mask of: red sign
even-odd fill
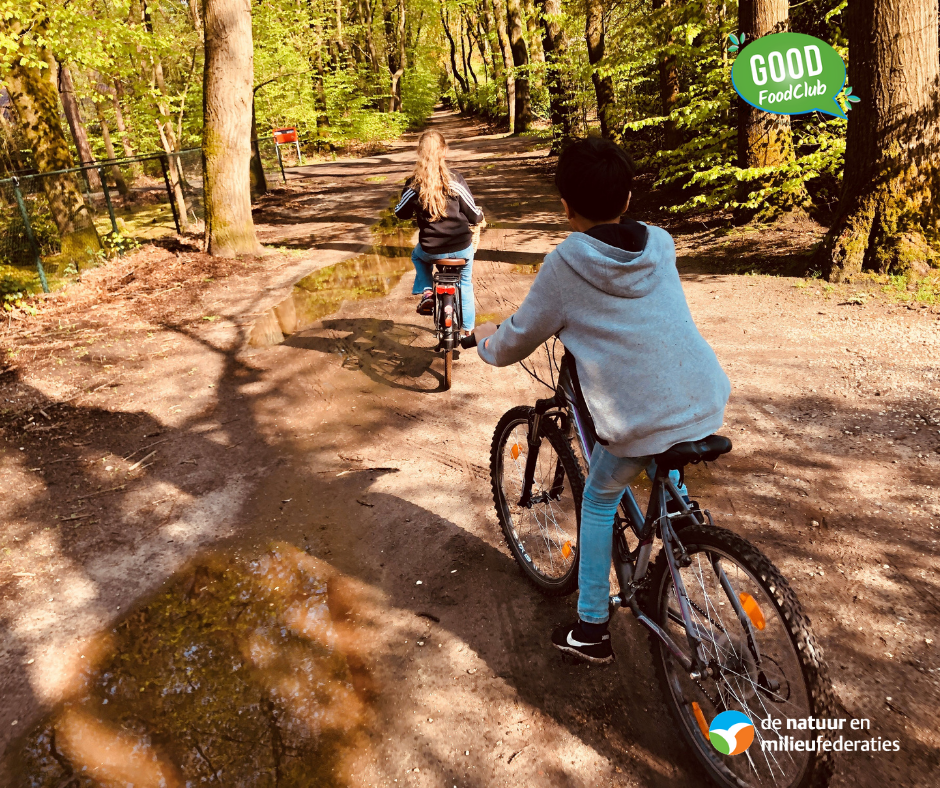
[[[296,143],[298,139],[296,127],[288,127],[286,128],[282,128],[274,129],[273,132],[274,139],[276,144]]]

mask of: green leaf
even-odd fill
[[[738,37],[734,34],[730,34],[729,37],[729,42],[733,45],[737,45],[740,43]]]
[[[854,96],[847,96],[847,100],[852,103],[860,103],[861,101],[860,97]]]
[[[739,47],[736,45],[730,45],[728,48],[728,52],[731,53],[738,51]]]

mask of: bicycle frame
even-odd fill
[[[654,484],[645,517],[630,487],[625,490],[620,507],[623,518],[614,534],[612,559],[619,585],[619,594],[611,595],[609,604],[611,615],[619,608],[627,606],[640,623],[657,637],[694,679],[713,675],[701,639],[697,636],[698,628],[692,620],[689,600],[679,569],[689,558],[672,524],[672,520],[692,515],[692,511],[667,473],[661,473],[652,462],[647,471]],[[520,506],[529,507],[534,502],[531,494],[540,438],[539,426],[542,418],[561,418],[564,427],[571,426],[588,461],[598,441],[589,420],[579,407],[581,396],[571,372],[571,362],[566,354],[562,362],[554,396],[536,401],[529,426],[529,441]],[[661,538],[679,608],[679,612],[694,659],[690,660],[667,633],[641,610],[636,600],[636,593],[647,573],[654,540],[657,535]],[[747,636],[748,646],[759,666],[760,658],[752,625],[717,558],[712,564],[721,585]],[[559,460],[549,497],[560,496],[563,479]],[[629,525],[640,544],[631,552],[627,545],[625,531]],[[675,502],[678,512],[668,512],[668,500]]]

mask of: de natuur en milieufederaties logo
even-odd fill
[[[846,119],[846,114],[839,100],[840,93],[846,110],[859,100],[846,85],[846,68],[843,59],[835,49],[824,41],[813,36],[796,33],[776,33],[745,43],[745,36],[731,36],[729,51],[739,51],[731,69],[731,78],[734,89],[744,101],[758,109],[775,114],[792,115],[816,111]]]
[[[751,744],[755,737],[755,729],[753,724],[747,716],[741,712],[732,710],[720,713],[713,719],[709,728],[709,738],[715,749],[725,755],[736,755],[744,752]]]

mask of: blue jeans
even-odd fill
[[[619,458],[610,453],[598,442],[591,456],[590,469],[583,494],[579,546],[579,586],[578,615],[583,622],[601,624],[608,620],[610,587],[609,578],[612,557],[614,516],[625,490],[651,463],[651,457]],[[670,477],[683,495],[688,494],[685,485],[679,485],[679,471],[670,471]]]
[[[462,312],[462,324],[461,328],[465,331],[472,331],[475,325],[475,305],[472,281],[472,267],[474,252],[472,246],[460,251],[443,254],[428,254],[419,244],[414,247],[412,255],[412,261],[416,270],[416,275],[412,294],[419,294],[428,289],[432,289],[433,285],[432,275],[433,271],[432,261],[443,259],[464,259],[468,261],[466,265],[461,268],[460,289]]]

